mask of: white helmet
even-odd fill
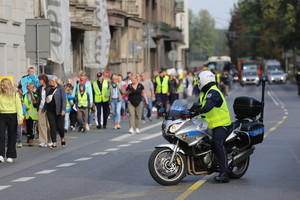
[[[207,70],[202,70],[204,71],[200,71],[197,75],[197,80],[198,86],[200,90],[206,85],[211,82],[216,82],[215,77],[215,76],[212,72]]]

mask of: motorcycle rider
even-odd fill
[[[230,181],[228,174],[227,152],[224,146],[224,142],[229,134],[228,127],[231,123],[230,114],[227,105],[226,100],[221,92],[216,85],[216,79],[214,74],[210,71],[206,70],[201,70],[197,75],[197,80],[198,86],[201,91],[199,100],[202,105],[200,111],[201,117],[207,121],[209,127],[213,132],[213,137],[214,149],[216,153],[218,160],[220,168],[220,174],[213,179],[217,182],[226,183]]]

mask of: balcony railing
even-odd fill
[[[159,21],[151,21],[151,22],[156,33],[158,37],[169,37],[169,33],[170,25],[166,23]]]

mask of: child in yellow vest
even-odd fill
[[[88,109],[90,106],[89,100],[89,96],[87,92],[85,90],[85,86],[81,84],[80,83],[79,90],[79,91],[76,96],[77,117],[77,118],[79,125],[78,133],[79,132],[84,132],[88,129],[85,128],[89,126],[87,124],[88,122]]]
[[[37,97],[34,93],[34,89],[35,87],[33,83],[29,83],[27,86],[27,88],[28,92],[23,96],[23,100],[24,104],[26,107],[26,116],[25,114],[26,122],[27,141],[27,142],[29,146],[34,146],[34,135],[37,133],[37,129],[38,113],[37,109],[34,105],[36,104]]]

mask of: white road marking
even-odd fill
[[[92,157],[82,157],[84,158],[80,158],[76,160],[73,161],[86,161],[92,159]]]
[[[152,134],[141,139],[142,140],[147,140],[157,137],[161,136],[163,134],[161,132],[157,132],[159,133]]]
[[[0,186],[0,191],[10,187],[13,185],[2,185],[4,186]]]
[[[75,163],[66,163],[62,164],[55,167],[67,167],[77,164]]]
[[[279,104],[273,96],[270,91],[267,91],[267,93],[271,98],[277,107],[278,105],[279,107]]]
[[[26,182],[30,180],[37,178],[35,177],[24,177],[17,179],[10,182]]]
[[[133,136],[131,135],[136,135],[134,134],[125,134],[127,135],[122,135],[118,137],[112,139],[109,141],[120,141],[125,140],[123,139]],[[147,130],[151,129],[162,124],[162,122],[158,122],[154,124],[143,128],[141,129],[140,130],[141,134],[142,133]]]
[[[104,155],[108,153],[109,152],[98,152],[91,154],[91,156]]]
[[[54,170],[45,170],[35,173],[36,174],[49,174],[53,172],[58,171],[56,169]]]
[[[132,144],[136,144],[142,142],[140,141],[132,141],[128,143]]]
[[[110,148],[112,149],[107,149],[104,151],[110,151],[108,152],[112,151],[116,151],[120,149],[121,148]]]
[[[124,147],[128,147],[132,145],[133,144],[124,144],[116,146],[119,148]]]

